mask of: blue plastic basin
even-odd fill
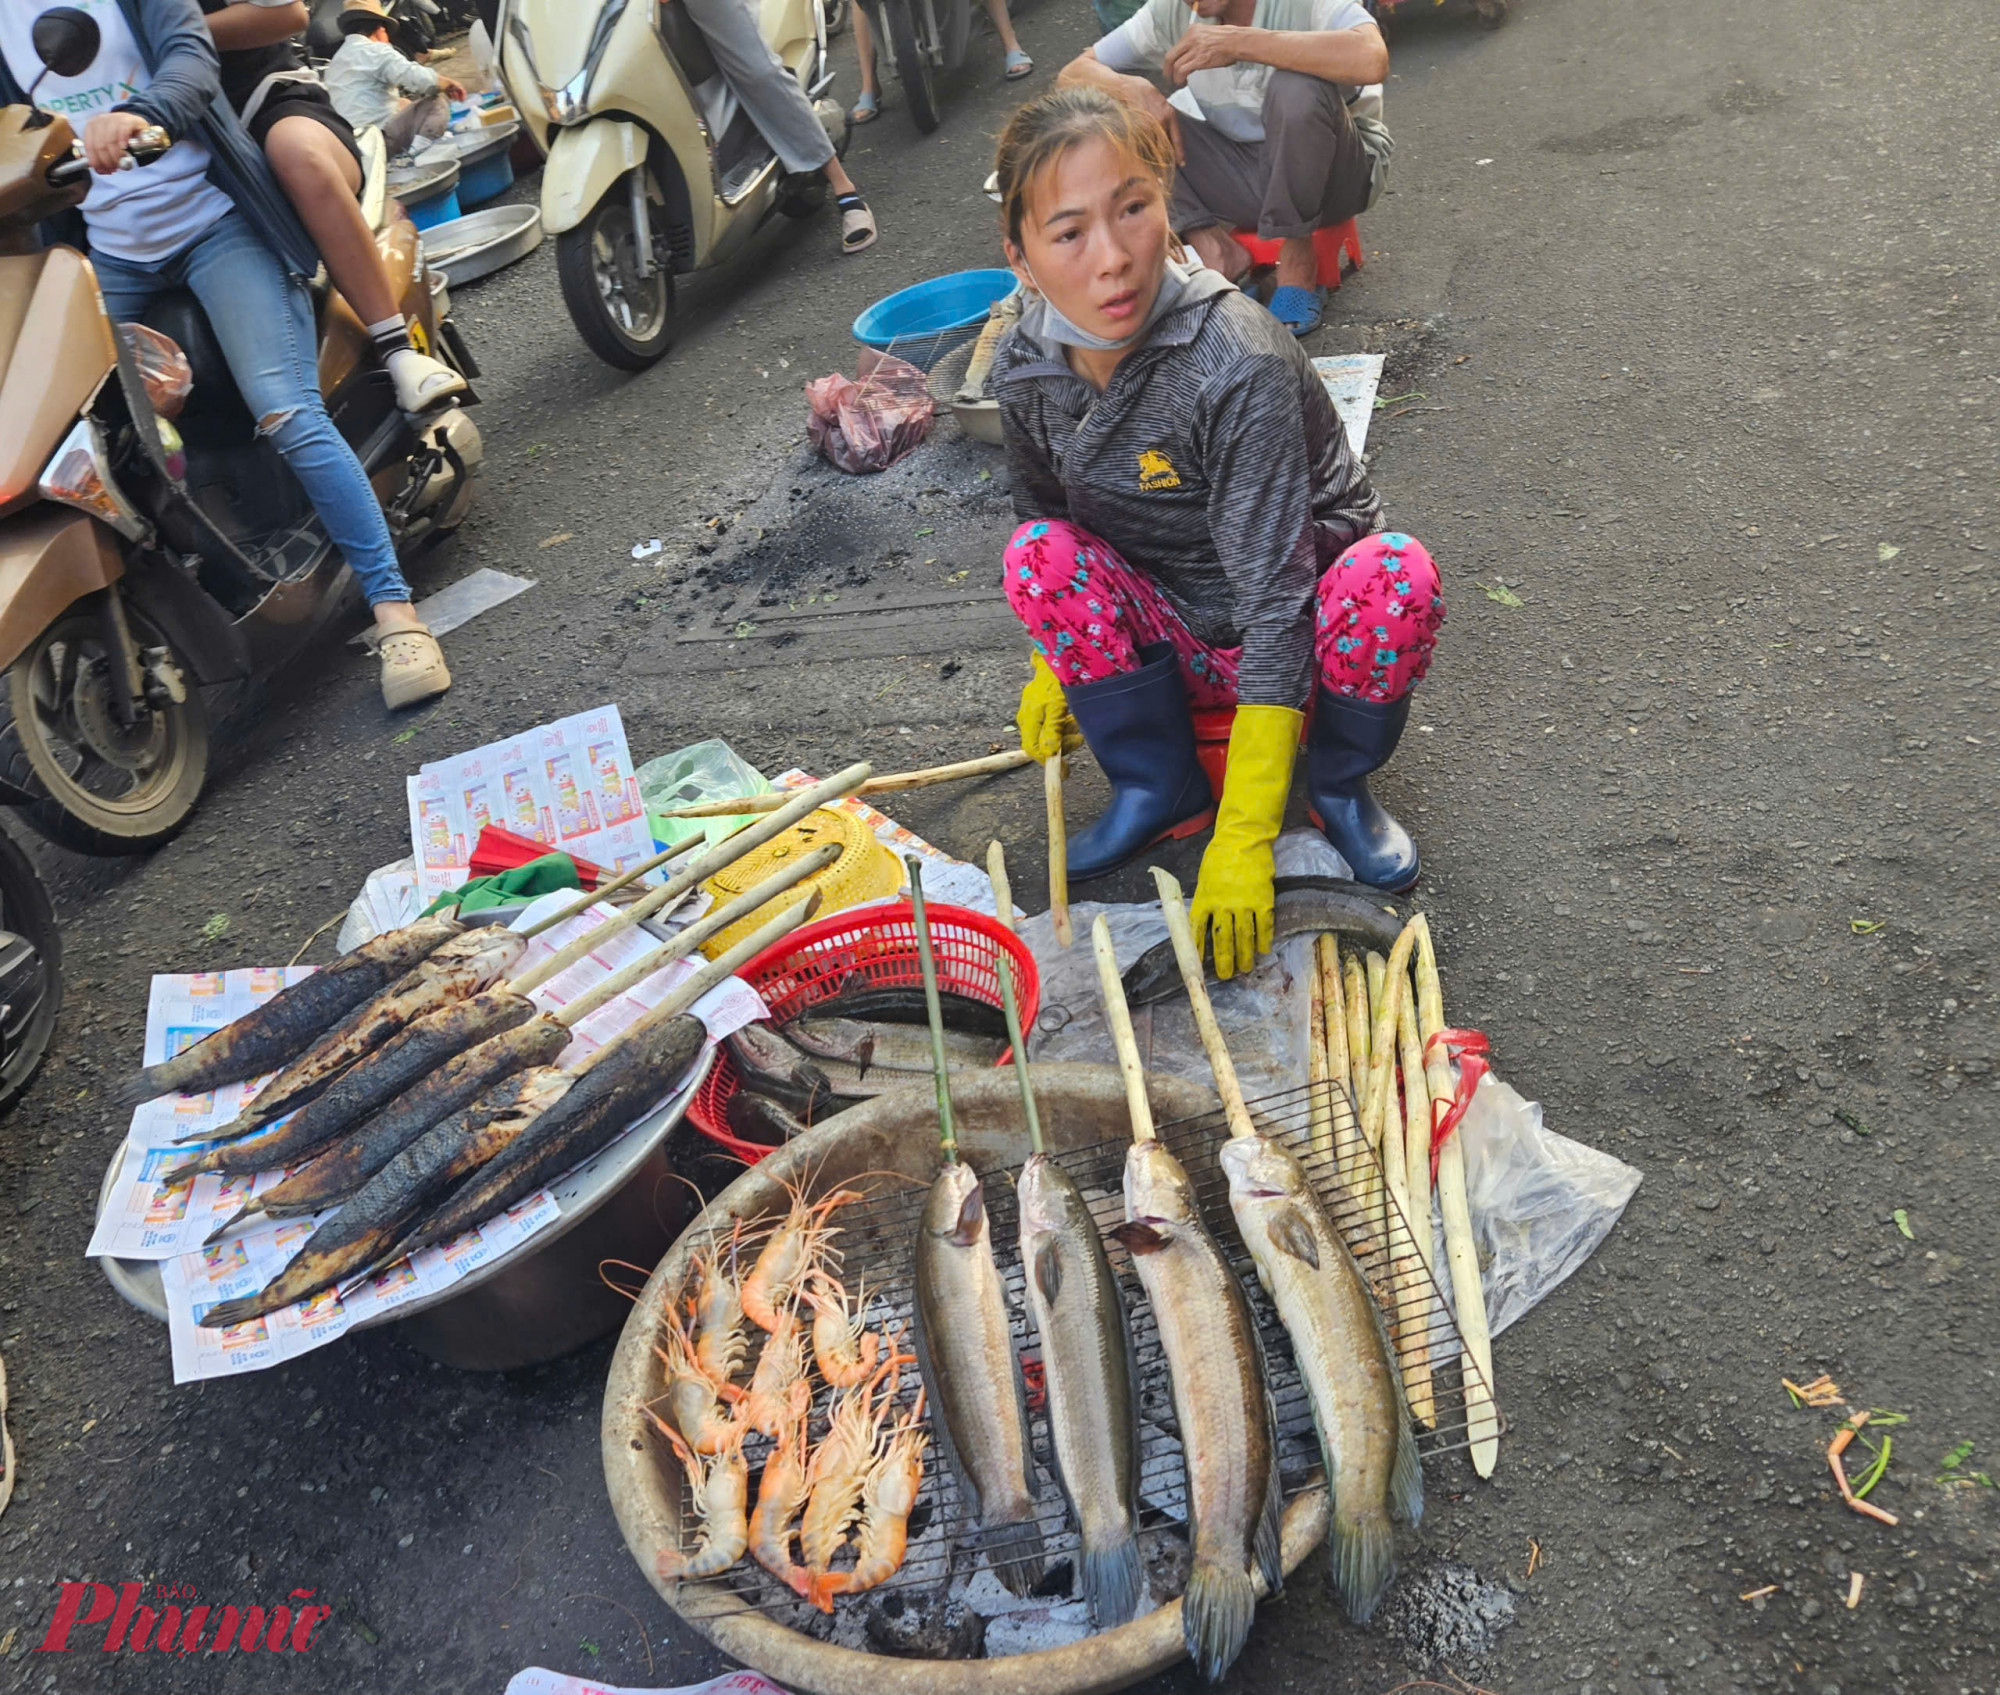
[[[456,177],[452,185],[442,194],[419,200],[406,200],[402,202],[414,226],[420,231],[460,217],[463,209],[460,201]]]
[[[890,352],[926,369],[947,350],[978,332],[993,305],[1016,288],[1014,273],[1002,267],[960,272],[932,279],[895,292],[865,309],[852,324],[853,337],[867,346]]]

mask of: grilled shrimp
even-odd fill
[[[791,1551],[796,1521],[806,1499],[808,1487],[804,1420],[800,1419],[780,1433],[776,1445],[764,1464],[757,1501],[749,1526],[749,1551],[752,1557],[775,1577],[803,1596],[807,1593],[808,1573],[793,1561]],[[815,1603],[830,1611],[830,1604]]]
[[[894,1375],[914,1358],[892,1350],[889,1358],[866,1382],[843,1392],[834,1404],[826,1435],[814,1453],[809,1467],[810,1494],[801,1523],[800,1541],[809,1572],[824,1574],[844,1542],[858,1510],[879,1427],[894,1398]],[[884,1377],[890,1378],[890,1388],[877,1400],[874,1390]]]
[[[742,1227],[739,1219],[731,1244],[731,1272],[723,1271],[719,1246],[709,1256],[692,1255],[696,1292],[692,1302],[695,1362],[726,1399],[735,1399],[742,1393],[731,1382],[743,1364],[747,1344],[742,1332],[743,1304],[733,1270]]]
[[[863,1515],[856,1539],[857,1561],[851,1571],[810,1573],[803,1594],[823,1611],[831,1612],[833,1595],[859,1593],[884,1583],[900,1568],[906,1553],[907,1523],[923,1478],[923,1456],[929,1436],[919,1425],[924,1410],[924,1393],[920,1390],[916,1401],[888,1434],[878,1438],[862,1491]]]
[[[881,1337],[864,1329],[865,1293],[850,1310],[845,1289],[830,1273],[816,1272],[803,1283],[801,1293],[815,1313],[812,1334],[815,1360],[824,1379],[835,1388],[851,1387],[867,1379],[876,1367]]]
[[[776,1324],[762,1345],[749,1390],[738,1410],[751,1429],[780,1440],[791,1425],[802,1423],[811,1404],[812,1388],[805,1376],[802,1322],[795,1303],[789,1303],[778,1312]]]
[[[724,1571],[742,1557],[748,1543],[747,1504],[747,1464],[741,1448],[740,1435],[711,1460],[705,1461],[669,1429],[667,1436],[688,1475],[692,1508],[702,1527],[693,1554],[664,1549],[658,1558],[661,1578],[670,1581],[709,1577]]]
[[[741,1289],[743,1311],[761,1328],[768,1332],[775,1328],[779,1312],[808,1273],[825,1260],[839,1258],[829,1241],[837,1231],[826,1222],[834,1208],[865,1198],[855,1190],[840,1190],[815,1203],[807,1203],[802,1192],[794,1189],[791,1208],[766,1241]]]
[[[671,1418],[671,1426],[655,1417],[655,1423],[672,1435],[683,1436],[698,1454],[719,1454],[742,1435],[741,1416],[733,1418],[722,1411],[718,1386],[701,1368],[680,1316],[667,1306],[664,1344],[654,1347],[666,1370],[666,1401]]]

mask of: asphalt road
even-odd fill
[[[1994,969],[1995,493],[2000,325],[1991,90],[2000,84],[2000,17],[1976,1],[1527,1],[1499,33],[1426,6],[1393,32],[1394,193],[1365,221],[1368,267],[1341,290],[1315,349],[1380,348],[1391,360],[1373,458],[1394,522],[1426,539],[1445,570],[1450,618],[1407,745],[1382,787],[1421,835],[1453,1015],[1489,1030],[1503,1070],[1564,1131],[1641,1166],[1647,1181],[1596,1259],[1499,1345],[1498,1379],[1513,1429],[1491,1486],[1443,1461],[1410,1563],[1455,1560],[1512,1593],[1516,1615],[1483,1658],[1461,1646],[1444,1660],[1493,1691],[1955,1693],[2000,1687],[1993,1594],[2000,1492],[1937,1481],[1949,1449],[1995,1472]],[[976,192],[1007,100],[985,37],[936,137],[920,139],[893,105],[850,159],[886,230],[875,253],[843,261],[830,222],[769,231],[746,262],[688,288],[685,341],[670,363],[629,381],[594,364],[561,317],[549,250],[459,300],[484,359],[489,478],[465,534],[423,564],[433,586],[483,562],[539,578],[538,588],[453,638],[454,693],[406,722],[384,720],[364,661],[332,650],[261,713],[184,838],[143,863],[87,866],[52,854],[72,977],[55,1059],[0,1136],[0,1325],[23,1481],[0,1526],[0,1654],[16,1687],[86,1691],[488,1691],[537,1662],[625,1685],[683,1682],[720,1666],[659,1602],[616,1537],[596,1455],[604,1347],[504,1378],[446,1372],[379,1331],[248,1381],[174,1389],[163,1332],[120,1303],[81,1255],[99,1174],[121,1128],[103,1093],[137,1054],[148,972],[284,960],[406,841],[400,779],[419,762],[611,698],[643,755],[719,732],[759,764],[917,763],[1005,744],[1022,648],[991,604],[934,605],[988,585],[1006,520],[995,460],[944,439],[879,483],[847,482],[804,461],[802,379],[851,364],[848,319],[892,286],[993,258],[991,208]],[[308,1653],[279,1662],[35,1653],[64,1578],[178,1584],[239,1605],[309,1589],[342,1609]],[[1315,1560],[1260,1620],[1230,1689],[1375,1692],[1434,1675],[1405,1632],[1340,1623]],[[1843,1510],[1821,1457],[1834,1415],[1792,1409],[1777,1380],[1828,1371],[1859,1405],[1907,1414],[1874,1500],[1900,1518],[1894,1529]],[[1020,892],[1037,886],[1038,797],[1024,779],[910,800],[906,821],[961,853],[1007,838]],[[1022,17],[1041,86],[1090,33],[1086,10],[1043,3]],[[829,590],[888,608],[847,645],[776,615]]]

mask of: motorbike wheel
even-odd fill
[[[633,372],[647,369],[666,355],[673,341],[675,294],[672,276],[662,265],[647,279],[638,274],[635,234],[626,179],[621,178],[577,227],[557,235],[558,271],[564,302],[581,336],[593,352],[612,366]]]
[[[8,835],[0,831],[0,1112],[4,1112],[29,1085],[45,1057],[62,1002],[61,943],[50,898],[28,857]]]
[[[109,856],[142,853],[170,839],[188,819],[204,786],[209,756],[209,724],[195,685],[184,682],[184,700],[155,706],[131,729],[120,728],[113,711],[109,664],[101,623],[95,613],[72,609],[41,634],[8,671],[0,699],[0,782],[32,797],[20,810],[29,824],[48,839],[86,855]],[[141,648],[169,646],[165,638],[128,604],[126,614],[133,638]]]
[[[825,38],[831,40],[847,27],[850,0],[824,0],[823,10]]]
[[[911,0],[880,0],[882,31],[888,38],[906,102],[918,131],[928,134],[935,131],[940,122],[932,65],[919,36],[917,17]]]

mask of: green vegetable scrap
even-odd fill
[[[1477,584],[1489,599],[1508,608],[1519,608],[1525,604],[1524,600],[1503,583],[1488,584],[1479,580]]]
[[[1896,1208],[1892,1213],[1892,1219],[1899,1231],[1906,1239],[1914,1240],[1914,1232],[1910,1224],[1906,1210],[1902,1208]]]
[[[210,916],[204,924],[200,933],[202,940],[212,943],[219,940],[229,932],[231,921],[227,913],[215,913]]]

